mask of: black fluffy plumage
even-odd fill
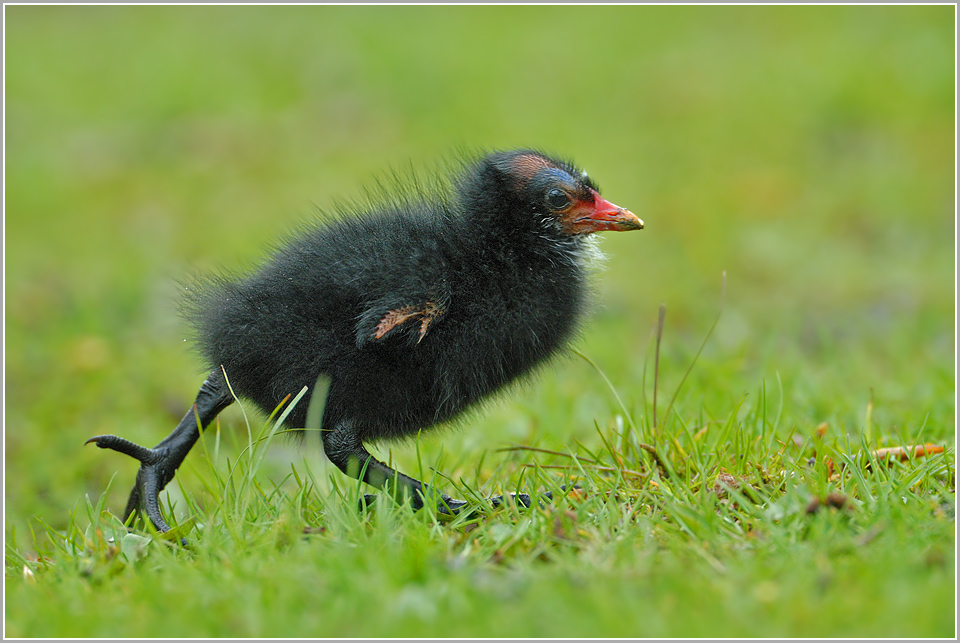
[[[197,346],[211,372],[195,403],[203,427],[233,401],[221,374],[225,372],[235,393],[271,413],[285,397],[315,384],[322,373],[330,379],[321,425],[325,453],[343,470],[380,487],[392,479],[419,507],[425,487],[372,458],[362,443],[406,436],[450,419],[544,363],[568,343],[581,322],[588,305],[587,271],[592,251],[590,232],[643,228],[635,215],[602,199],[587,175],[571,164],[528,149],[494,153],[464,164],[452,177],[448,191],[413,194],[298,232],[259,269],[247,277],[211,279],[190,290],[186,310],[196,332]],[[191,410],[171,436],[151,450],[112,436],[98,436],[90,441],[137,457],[143,464],[126,513],[143,508],[161,531],[167,527],[156,508],[156,495],[170,479],[200,433]],[[286,419],[291,428],[305,427],[308,400],[302,400]],[[445,510],[456,510],[464,503],[443,496]]]

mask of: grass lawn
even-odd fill
[[[955,6],[320,7],[7,6],[5,14],[5,635],[20,637],[955,637]],[[248,405],[230,407],[201,440],[161,499],[186,547],[147,531],[128,533],[118,520],[137,469],[132,459],[82,444],[90,436],[112,432],[149,446],[166,436],[189,406],[203,378],[176,310],[180,282],[197,272],[252,267],[289,228],[356,197],[386,168],[430,167],[459,148],[537,147],[569,157],[588,169],[609,199],[639,214],[646,230],[603,239],[607,265],[597,277],[598,311],[572,354],[457,424],[408,442],[377,445],[378,456],[456,496],[475,500],[506,491],[555,491],[560,498],[526,512],[512,507],[447,520],[386,503],[363,515],[355,507],[363,489],[323,459],[316,439],[299,446]],[[926,444],[937,448],[908,459],[881,450]],[[656,331],[660,303],[667,307],[657,368]]]

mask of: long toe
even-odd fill
[[[85,444],[94,443],[100,448],[113,450],[132,457],[141,463],[134,486],[130,494],[124,516],[124,523],[137,511],[143,512],[159,532],[168,532],[171,528],[160,513],[159,494],[171,479],[179,463],[170,462],[169,450],[147,448],[115,435],[100,435],[89,439]]]
[[[437,504],[437,516],[441,519],[451,519],[459,514],[469,503],[463,500],[452,498],[448,496],[444,496]],[[376,494],[365,494],[359,501],[359,509],[361,513],[376,503],[379,496]],[[414,509],[418,510],[422,507],[414,505]]]
[[[156,449],[150,449],[139,445],[128,440],[115,435],[100,435],[88,439],[85,444],[95,443],[100,448],[114,450],[129,456],[145,464],[154,464],[160,459],[161,455]]]
[[[138,472],[134,490],[131,493],[131,499],[127,509],[128,513],[136,509],[131,506],[134,501],[133,497],[138,495],[139,508],[150,520],[155,528],[160,532],[168,532],[171,528],[160,513],[159,495],[168,480],[163,480],[155,465],[143,464]]]

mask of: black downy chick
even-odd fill
[[[325,453],[342,472],[381,488],[389,484],[419,509],[427,492],[425,485],[388,467],[367,453],[364,442],[408,436],[452,418],[547,361],[571,340],[586,311],[588,298],[587,271],[592,245],[587,237],[593,232],[639,230],[644,224],[634,214],[603,199],[585,172],[568,163],[528,149],[493,153],[463,165],[444,194],[401,199],[298,233],[255,273],[242,279],[213,279],[191,294],[186,305],[209,373],[191,409],[168,437],[151,450],[114,435],[101,435],[87,441],[132,456],[142,463],[123,518],[142,510],[160,532],[170,529],[160,513],[158,497],[206,426],[234,400],[223,374],[238,397],[250,399],[267,413],[306,386],[312,389],[323,375],[329,383],[320,428]],[[309,401],[303,398],[286,419],[287,427],[304,428]],[[440,512],[455,513],[467,503],[440,493]],[[522,493],[515,500],[529,506],[529,497]]]

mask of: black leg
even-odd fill
[[[428,487],[420,481],[398,472],[376,459],[367,451],[349,423],[341,422],[332,430],[322,432],[325,454],[344,473],[381,489],[388,484],[394,484],[394,494],[398,497],[408,497],[414,509],[422,509],[424,497],[428,494]],[[456,515],[468,504],[466,501],[453,498],[445,494],[437,492],[439,499],[438,512],[442,514]],[[533,502],[528,494],[508,494],[517,505],[528,508],[532,506]],[[492,505],[496,508],[505,502],[504,495],[488,498]],[[368,505],[375,501],[376,495],[364,495],[364,503]],[[553,497],[549,491],[540,495],[548,500]]]
[[[159,494],[172,479],[192,447],[199,438],[201,429],[205,428],[220,412],[234,401],[221,371],[217,369],[210,373],[201,388],[191,409],[183,418],[173,432],[151,450],[114,435],[101,435],[89,439],[86,443],[96,443],[98,447],[118,451],[134,458],[141,462],[134,487],[131,492],[124,515],[124,522],[137,510],[144,512],[158,531],[164,532],[170,529],[159,510]]]
[[[347,422],[339,422],[334,429],[322,432],[325,455],[344,473],[381,489],[388,484],[395,485],[394,492],[397,497],[408,497],[414,509],[422,509],[424,496],[428,494],[426,485],[415,479],[398,472],[376,459],[366,450],[351,424]],[[454,506],[449,508],[455,511],[467,503],[440,494],[441,502],[451,502]],[[376,496],[366,496],[365,501],[371,503]]]

